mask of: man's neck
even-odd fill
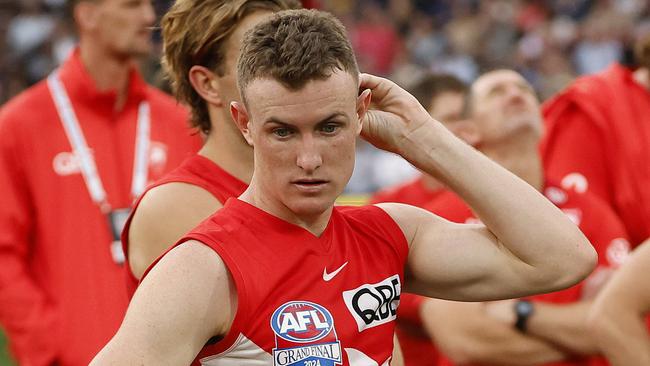
[[[309,217],[303,217],[296,214],[280,202],[273,199],[273,194],[267,194],[262,187],[255,182],[254,177],[249,188],[238,198],[274,216],[292,224],[301,227],[310,232],[316,237],[320,237],[326,229],[331,217],[333,208],[333,204],[325,211]]]
[[[83,64],[90,75],[99,91],[115,90],[117,94],[114,110],[119,111],[122,109],[127,99],[130,70],[133,64],[133,60],[129,58],[118,58],[108,52],[100,47],[99,48],[82,41],[80,48],[80,56]]]
[[[233,176],[248,184],[250,183],[253,173],[253,149],[245,141],[239,131],[224,125],[217,123],[213,123],[211,132],[207,137],[204,145],[199,152],[199,154],[209,159]]]
[[[480,147],[480,151],[491,159],[522,179],[541,192],[544,185],[544,176],[542,164],[538,149],[538,138],[533,136],[523,137],[513,137],[511,141],[504,141],[491,145],[485,145]]]

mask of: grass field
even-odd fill
[[[0,334],[0,366],[14,366],[15,364],[8,354],[7,343],[7,342],[4,335],[1,331]]]

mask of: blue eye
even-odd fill
[[[322,126],[321,130],[325,133],[331,134],[337,131],[339,127],[337,124],[329,123],[331,124],[326,124]]]
[[[288,137],[291,133],[290,129],[289,129],[285,127],[280,127],[273,129],[272,133],[279,137]]]

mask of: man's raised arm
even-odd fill
[[[377,110],[369,110],[364,119],[363,136],[377,147],[400,154],[417,167],[438,179],[464,199],[486,225],[461,225],[451,223],[423,210],[400,204],[379,204],[400,225],[410,246],[407,272],[413,277],[407,287],[414,292],[429,296],[454,300],[477,301],[527,296],[536,293],[553,291],[573,285],[588,275],[596,263],[596,253],[579,229],[562,212],[531,186],[457,138],[440,123],[432,119],[415,98],[388,80],[362,73],[360,83],[361,89],[371,89]]]

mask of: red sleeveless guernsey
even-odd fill
[[[130,268],[128,260],[128,245],[129,247],[128,234],[131,221],[141,201],[148,191],[154,188],[164,184],[175,182],[191,184],[202,188],[209,192],[220,202],[224,204],[228,198],[239,196],[247,188],[247,184],[234,177],[212,161],[205,157],[200,155],[195,155],[186,159],[182,164],[148,187],[135,203],[129,217],[124,226],[121,237],[123,249],[126,257],[125,268],[126,281],[129,298],[132,297],[138,285],[139,281],[133,274]]]
[[[234,197],[220,210],[179,241],[198,240],[212,248],[222,259],[231,273],[237,289],[238,309],[230,331],[222,340],[203,349],[197,360],[207,366],[258,365],[281,366],[388,365],[392,356],[394,327],[403,281],[403,272],[409,247],[400,228],[388,214],[376,206],[353,207],[335,206],[326,229],[319,238],[302,228],[282,220]]]

